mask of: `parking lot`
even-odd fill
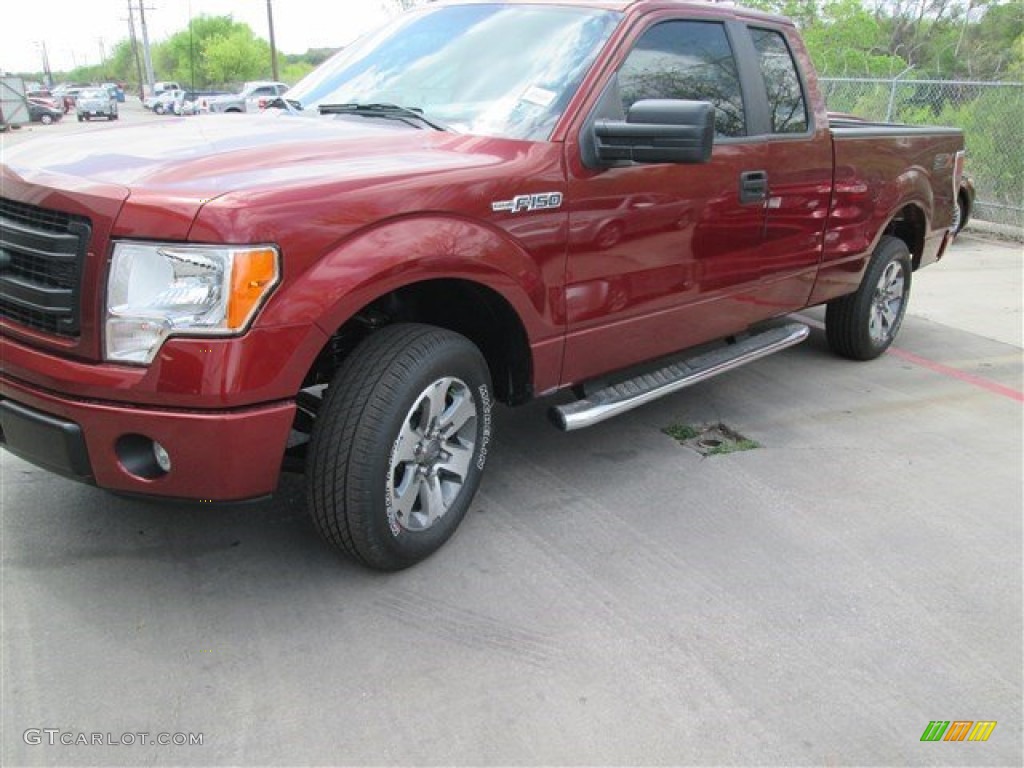
[[[497,413],[497,441],[481,491],[457,536],[437,555],[414,569],[390,575],[367,572],[333,554],[316,536],[305,514],[303,478],[286,475],[274,499],[244,506],[157,504],[115,496],[50,475],[4,453],[0,459],[2,508],[2,765],[595,764],[647,765],[1020,765],[1022,761],[1022,301],[1022,246],[966,234],[940,264],[916,274],[909,313],[895,348],[874,363],[851,363],[827,352],[819,309],[806,313],[814,330],[808,342],[586,431],[564,434],[549,426],[544,402]],[[704,457],[665,434],[667,426],[720,423],[758,442],[756,450]],[[934,720],[997,721],[986,742],[921,742],[922,732]],[[72,120],[4,135],[3,145],[102,127]],[[200,734],[201,745],[156,744],[158,734]],[[134,102],[121,121],[178,119],[148,115]]]

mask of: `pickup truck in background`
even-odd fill
[[[218,113],[234,113],[257,112],[286,92],[289,88],[288,84],[271,81],[246,82],[239,93],[219,95],[208,100],[208,108],[210,112]]]
[[[808,329],[785,316],[824,303],[828,343],[840,356],[867,361],[885,352],[901,328],[914,271],[939,260],[950,240],[964,146],[958,130],[875,124],[830,124],[814,71],[795,27],[783,18],[721,5],[646,0],[435,4],[412,11],[338,54],[288,92],[278,108],[234,119],[212,116],[28,142],[9,150],[1,167],[0,416],[6,449],[55,472],[119,492],[186,499],[241,500],[273,494],[282,468],[305,472],[311,519],[327,541],[370,567],[398,570],[431,555],[454,532],[476,493],[494,436],[492,409],[570,390],[580,398],[551,409],[561,429],[580,429],[803,340]]]

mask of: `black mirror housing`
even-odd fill
[[[598,159],[604,164],[611,165],[621,162],[698,164],[710,160],[714,138],[714,106],[707,102],[660,99],[638,101],[630,107],[625,121],[600,119],[594,122],[594,144]]]

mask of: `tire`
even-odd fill
[[[958,236],[966,225],[968,218],[967,198],[964,194],[959,193],[954,211],[954,220],[951,227],[954,237]]]
[[[40,118],[40,122],[45,125],[49,125],[53,123],[53,117],[48,114],[43,114]]]
[[[79,115],[77,117],[78,122],[83,122],[84,120],[83,116]]]
[[[468,339],[450,331],[426,325],[398,324],[374,332],[349,355],[335,375],[314,424],[307,462],[307,497],[314,525],[328,543],[370,568],[391,571],[411,566],[432,554],[451,537],[466,513],[479,485],[492,433],[491,410],[493,401],[489,371],[481,353]]]
[[[910,253],[904,241],[891,236],[883,236],[876,248],[858,290],[854,293],[828,303],[826,313],[826,335],[830,348],[839,356],[862,361],[877,358],[891,345],[898,333],[905,315],[911,286],[912,264]]]

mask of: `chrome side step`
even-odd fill
[[[552,408],[549,413],[556,426],[565,431],[571,431],[591,426],[669,394],[802,342],[809,334],[809,327],[800,323],[792,323],[755,334],[727,347],[720,348],[601,389],[580,400]]]

